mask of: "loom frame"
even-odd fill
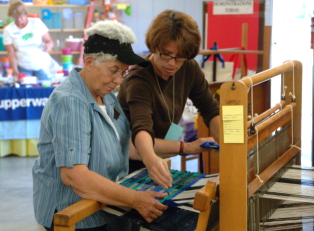
[[[221,116],[223,106],[243,105],[243,139],[244,143],[228,143],[224,142],[224,130],[222,116],[220,122],[220,158],[219,162],[220,174],[220,216],[219,227],[220,231],[235,230],[239,231],[248,230],[247,209],[248,198],[255,192],[282,167],[295,156],[299,153],[299,149],[295,147],[291,147],[278,159],[259,175],[264,182],[260,182],[258,178],[251,179],[252,175],[248,170],[247,154],[250,149],[257,141],[256,135],[249,136],[248,132],[250,124],[247,119],[248,115],[249,90],[251,85],[256,85],[284,73],[285,79],[285,86],[292,91],[293,87],[293,81],[292,76],[294,71],[295,84],[294,88],[297,103],[293,102],[292,98],[287,94],[283,108],[287,112],[282,112],[278,119],[272,117],[260,125],[258,143],[265,138],[277,128],[289,122],[293,117],[294,131],[294,135],[290,131],[288,135],[291,141],[293,135],[293,145],[301,148],[301,119],[302,97],[302,65],[300,61],[295,60],[286,62],[281,65],[254,75],[249,78],[245,77],[237,81],[223,83],[221,87],[220,104],[220,110]],[[286,106],[292,104],[293,113],[290,112],[290,107]]]

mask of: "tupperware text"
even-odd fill
[[[13,110],[14,110],[19,107],[30,107],[31,105],[34,107],[40,107],[45,106],[45,105],[48,100],[48,98],[46,97],[44,98],[33,98],[23,99],[25,98],[19,99],[11,99],[1,100],[0,103],[0,109],[2,109],[7,110],[11,108]]]

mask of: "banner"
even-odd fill
[[[42,111],[48,99],[54,88],[45,88],[40,87],[36,88],[0,88],[0,121],[25,120],[37,120],[41,118]]]

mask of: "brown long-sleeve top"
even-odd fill
[[[219,104],[213,97],[212,93],[209,89],[208,84],[197,62],[194,59],[185,61],[179,70],[169,80],[165,80],[155,74],[152,64],[145,68],[137,66],[132,67],[129,76],[123,81],[118,94],[118,99],[131,124],[132,136],[133,143],[138,132],[145,130],[154,138],[164,138],[172,122],[178,124],[186,104],[187,98],[190,98],[195,106],[201,114],[204,119],[205,124],[208,126],[211,119],[219,114]],[[168,109],[172,120],[174,113],[174,121],[169,120]],[[162,93],[161,93],[156,80],[157,76]],[[173,112],[173,94],[175,94],[174,107]],[[175,84],[174,85],[175,92],[173,92],[173,80]],[[163,96],[167,104],[164,103]]]

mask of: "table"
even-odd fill
[[[0,89],[0,157],[2,157],[11,154],[15,154],[19,156],[38,156],[37,143],[39,136],[41,113],[50,95],[54,89],[53,87],[48,88],[38,87],[32,87],[28,88],[24,87],[16,88],[12,87],[4,87]]]

